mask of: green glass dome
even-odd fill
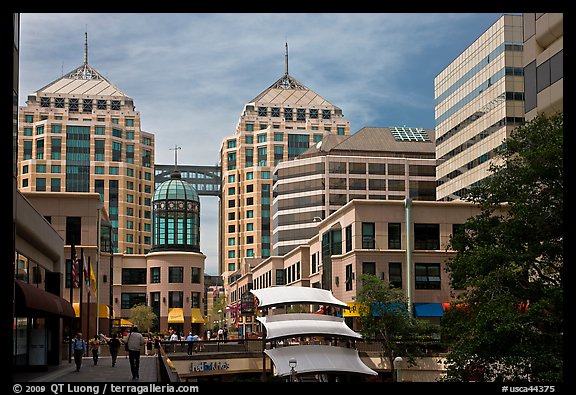
[[[173,173],[170,179],[160,184],[154,192],[153,201],[162,200],[182,200],[199,202],[199,197],[197,191],[188,183],[180,178],[180,173]]]

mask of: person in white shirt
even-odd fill
[[[139,366],[140,360],[141,348],[144,344],[144,338],[142,334],[138,332],[138,328],[134,326],[131,331],[126,341],[126,348],[129,354],[129,358],[131,371],[132,375],[132,379],[139,379]]]
[[[173,341],[173,352],[176,352],[176,343],[179,339],[178,334],[175,332],[173,332],[169,339],[172,343]]]

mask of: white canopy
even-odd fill
[[[259,308],[265,308],[278,305],[289,304],[297,304],[301,303],[316,304],[339,306],[343,308],[348,308],[347,304],[337,299],[332,295],[331,291],[317,288],[289,286],[278,286],[252,290],[250,291],[258,298],[259,304]]]
[[[296,336],[294,337],[313,335],[318,335],[339,336],[353,338],[361,338],[361,335],[355,332],[346,325],[343,318],[339,317],[309,313],[286,313],[288,314],[271,315],[256,318],[266,327],[266,339],[275,339]]]
[[[295,371],[301,374],[305,373],[324,372],[337,372],[356,373],[372,375],[377,375],[377,372],[371,369],[363,363],[358,354],[357,350],[335,346],[315,345],[299,345],[263,350],[271,359],[274,364],[277,376],[286,376],[291,374],[289,360],[296,359]]]

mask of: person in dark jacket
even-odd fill
[[[116,333],[114,333],[112,337],[108,342],[110,354],[112,358],[112,364],[113,368],[115,366],[120,347],[121,347],[121,343]]]

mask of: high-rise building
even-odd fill
[[[154,135],[141,130],[140,113],[135,110],[134,101],[88,64],[88,46],[86,37],[84,64],[28,96],[27,105],[20,108],[18,132],[18,186],[21,191],[72,192],[96,192],[100,194],[109,214],[112,225],[113,251],[129,254],[143,254],[151,249],[151,200],[154,187]]]
[[[563,112],[563,13],[524,13],[523,18],[523,33],[524,45],[523,58],[525,89],[525,118],[529,120],[542,113],[551,114]]]
[[[398,127],[388,128],[364,128],[349,136],[328,135],[320,142],[310,148],[296,159],[279,163],[274,170],[273,203],[273,252],[275,256],[284,255],[297,246],[305,244],[317,233],[317,226],[319,222],[353,199],[403,200],[408,197],[417,200],[435,200],[435,155],[434,132],[418,128]]]
[[[220,152],[222,172],[222,186],[220,204],[220,243],[219,274],[223,275],[225,283],[229,274],[239,269],[239,264],[243,257],[267,257],[271,255],[271,235],[272,170],[277,163],[294,158],[322,139],[327,134],[350,135],[350,122],[343,117],[342,110],[299,82],[288,73],[288,48],[286,44],[285,73],[281,78],[245,105],[234,134],[223,141]]]
[[[524,80],[522,15],[503,15],[443,70],[438,75],[434,81],[436,132],[437,185],[436,196],[438,200],[452,200],[459,199],[466,195],[469,189],[489,175],[489,166],[494,156],[503,146],[503,141],[517,125],[524,122]]]

